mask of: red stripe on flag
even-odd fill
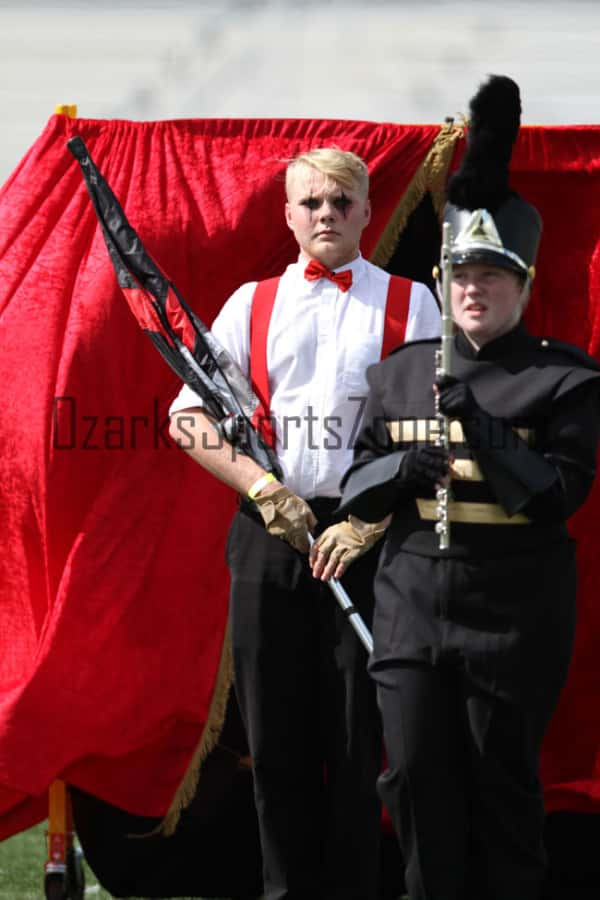
[[[168,320],[172,328],[185,346],[193,353],[195,346],[196,333],[190,319],[185,311],[182,307],[178,297],[171,287],[169,287],[166,300],[165,309]]]
[[[134,288],[122,288],[124,295],[131,310],[141,327],[146,330],[152,332],[158,332],[165,336],[165,331],[155,310],[152,305],[152,300],[149,294],[139,287]]]

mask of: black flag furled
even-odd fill
[[[252,424],[252,418],[258,407],[258,401],[246,377],[206,326],[189,307],[174,285],[147,253],[138,235],[129,223],[110,187],[93,162],[82,138],[76,137],[67,142],[68,149],[79,162],[93,205],[102,228],[107,247],[119,284],[137,321],[176,374],[202,398],[206,411],[214,418],[221,433],[239,450],[252,458],[267,471],[280,475],[278,462],[273,451]]]

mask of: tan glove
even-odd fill
[[[306,502],[294,494],[284,485],[270,492],[258,495],[254,500],[264,521],[267,531],[272,535],[283,539],[296,549],[303,553],[307,553],[309,548],[308,531],[312,531],[317,524],[317,520]]]
[[[379,523],[367,523],[350,514],[347,521],[335,524],[326,529],[315,542],[311,550],[310,559],[314,577],[327,580],[333,575],[339,579],[349,565],[366,552],[383,536],[392,516],[388,516]]]

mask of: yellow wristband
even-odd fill
[[[267,473],[259,478],[257,481],[252,484],[247,493],[247,496],[251,499],[255,499],[264,487],[269,484],[278,481],[273,473]]]

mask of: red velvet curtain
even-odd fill
[[[532,332],[557,337],[579,345],[600,361],[600,128],[596,127],[523,128],[513,158],[514,186],[541,211],[544,225],[535,286],[527,319]],[[567,684],[548,732],[543,750],[541,771],[548,810],[563,809],[584,812],[600,812],[600,536],[597,530],[600,511],[600,476],[587,502],[570,522],[570,530],[578,542],[578,623],[574,658]]]
[[[227,609],[227,578],[222,551],[235,497],[177,450],[166,434],[166,413],[178,382],[138,327],[120,293],[77,164],[64,145],[70,136],[81,135],[149,251],[208,325],[230,292],[241,282],[278,273],[295,255],[295,245],[283,217],[285,160],[303,149],[328,143],[355,150],[368,161],[373,175],[374,216],[363,246],[367,256],[439,129],[341,121],[225,120],[142,123],[75,120],[55,116],[0,193],[0,382],[4,387],[0,433],[0,510],[3,532],[0,559],[2,650],[0,657],[0,838],[46,816],[46,786],[58,776],[137,814],[163,815],[206,726],[222,645]]]
[[[0,838],[45,817],[47,784],[59,776],[137,814],[164,814],[207,723],[227,614],[227,579],[222,550],[235,498],[172,445],[165,433],[167,407],[178,383],[136,324],[120,294],[76,163],[64,145],[70,136],[81,134],[149,251],[208,325],[238,283],[277,274],[296,254],[283,217],[283,174],[286,159],[311,146],[333,144],[358,152],[370,163],[374,214],[362,247],[368,257],[439,128],[342,121],[280,120],[222,120],[145,123],[73,120],[57,115],[46,128],[0,193],[0,382],[4,387],[0,427],[1,604],[0,707]],[[514,185],[543,212],[545,232],[528,320],[535,331],[573,341],[600,358],[600,128],[524,128],[513,161]],[[579,542],[580,581],[577,647],[571,675],[545,744],[542,771],[548,807],[595,811],[600,808],[600,676],[598,591],[600,542],[593,527],[600,500],[598,489],[572,523]]]

